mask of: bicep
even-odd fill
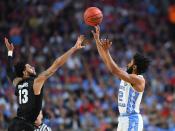
[[[129,74],[125,71],[121,69],[119,69],[121,70],[114,74],[117,76],[121,79],[131,84],[132,86],[133,84],[133,87],[136,91],[141,92],[144,90],[144,85],[145,83],[143,79],[137,75],[135,74]]]
[[[60,59],[57,59],[48,69],[44,71],[40,74],[39,75],[41,78],[42,76],[44,80],[44,78],[47,79],[55,73],[58,68],[59,68],[61,63],[60,64]]]
[[[42,72],[40,72],[42,73],[38,75],[40,76],[37,76],[44,80],[46,80],[51,76],[55,73],[54,72],[51,66],[50,68],[49,68],[46,70]]]
[[[51,67],[50,67],[46,70],[39,74],[38,76],[34,81],[33,89],[35,94],[35,95],[39,95],[44,84],[47,79],[52,75],[53,75],[54,71],[54,67],[55,68],[53,64]]]
[[[120,68],[116,71],[114,71],[114,75],[118,76],[119,78],[125,81],[134,85],[139,82],[137,81],[140,80],[136,77],[135,76],[137,75],[132,74],[128,74],[127,72]]]
[[[45,80],[44,78],[39,76],[40,77],[37,77],[34,81],[33,87],[34,93],[35,95],[39,95],[44,84]]]

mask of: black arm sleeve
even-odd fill
[[[36,122],[35,121],[37,118],[39,114],[42,109],[42,105],[43,95],[43,90],[42,90],[40,95],[35,95],[35,106],[34,110],[30,116],[28,117],[30,118],[26,118],[32,122]]]
[[[36,110],[32,113],[34,114],[30,117],[33,117],[31,119],[33,123],[37,118],[39,114],[42,109],[42,98],[43,100],[42,95],[35,95],[36,101],[35,102],[36,106],[34,110]]]
[[[12,56],[8,56],[8,60],[6,70],[8,78],[11,80],[12,83],[15,77],[14,67],[13,64],[13,60]]]

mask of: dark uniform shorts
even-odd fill
[[[8,131],[34,131],[35,127],[32,123],[28,122],[24,119],[17,117],[15,117],[11,122],[9,126]]]

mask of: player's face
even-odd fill
[[[132,61],[127,65],[127,73],[131,74],[133,72],[134,60],[130,60]]]
[[[36,75],[36,72],[34,67],[28,64],[26,64],[26,70],[29,74],[30,75]]]

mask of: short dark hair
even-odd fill
[[[25,67],[26,63],[24,62],[18,62],[15,66],[15,73],[16,77],[23,77],[23,72],[25,69]]]
[[[137,67],[137,73],[140,74],[145,73],[147,70],[149,66],[150,60],[146,57],[141,54],[137,53],[136,53],[133,58],[134,62],[134,63]]]

